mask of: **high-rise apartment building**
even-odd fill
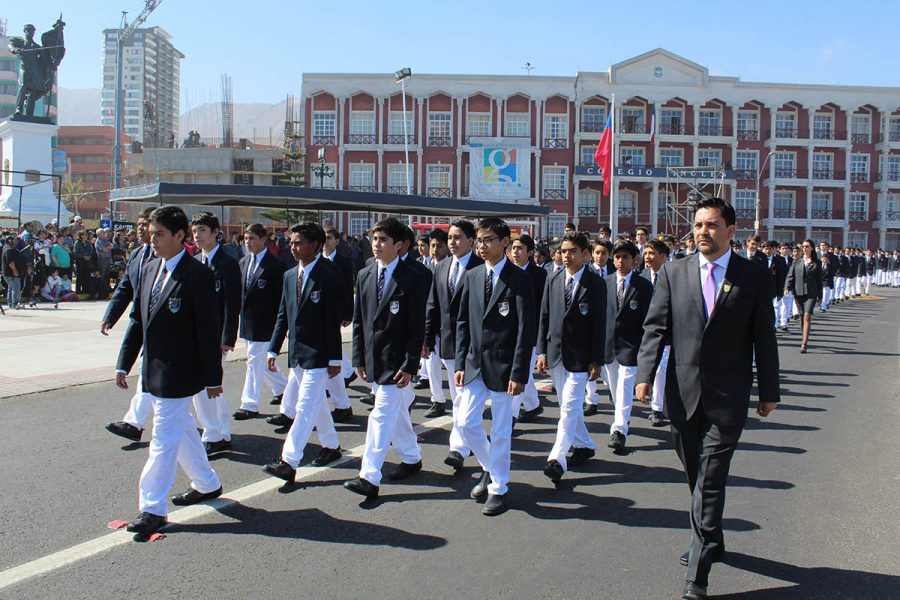
[[[180,108],[180,62],[185,56],[171,44],[171,35],[159,27],[136,29],[124,44],[123,81],[123,131],[133,140],[141,141],[146,147],[157,147],[165,145],[171,134],[178,134]],[[102,125],[115,127],[115,93],[118,29],[107,29],[103,31],[104,64],[102,98]]]

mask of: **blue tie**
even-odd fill
[[[149,313],[152,313],[159,299],[167,274],[165,263],[163,263],[162,271],[152,289],[151,292],[149,304]]]

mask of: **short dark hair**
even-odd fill
[[[528,252],[534,252],[535,248],[535,244],[534,240],[530,235],[526,234],[522,234],[517,237],[515,241],[521,242],[526,248]]]
[[[431,232],[430,237],[431,239],[435,239],[442,243],[446,244],[448,240],[448,234],[447,230],[441,229],[436,229]]]
[[[328,225],[323,228],[324,233],[326,236],[330,234],[337,240],[340,240],[340,235],[338,231],[334,226]]]
[[[244,231],[251,233],[263,239],[268,239],[268,232],[262,224],[258,223],[254,223],[246,226]]]
[[[614,256],[620,252],[626,252],[630,254],[634,259],[638,254],[638,249],[637,245],[632,242],[627,241],[623,241],[615,244],[612,254]]]
[[[138,219],[142,219],[146,221],[149,221],[151,213],[156,209],[153,206],[146,208],[139,213],[137,217]]]
[[[375,224],[372,229],[372,234],[379,232],[392,239],[394,243],[406,241],[408,238],[408,228],[395,217],[388,217]]]
[[[318,243],[320,250],[325,242],[325,230],[317,223],[308,221],[293,225],[290,229],[290,232],[298,234],[309,242],[314,242]]]
[[[763,245],[764,248],[777,248],[778,246],[778,242],[774,240],[767,240]]]
[[[465,234],[467,238],[476,238],[476,230],[474,225],[471,221],[465,220],[458,220],[451,223],[449,227],[455,227],[460,229]]]
[[[203,211],[193,215],[191,221],[191,226],[205,226],[212,230],[220,229],[220,224],[218,218],[212,213],[208,211]]]
[[[153,210],[150,216],[150,221],[162,226],[173,234],[183,230],[185,237],[189,237],[189,224],[187,216],[180,207],[172,205],[164,205]]]
[[[570,242],[575,244],[583,251],[588,248],[588,241],[586,236],[582,233],[576,232],[572,232],[564,235],[560,243],[560,247],[563,242]]]
[[[694,212],[695,216],[698,211],[702,209],[715,209],[719,210],[722,217],[725,222],[726,226],[731,226],[735,224],[736,220],[736,215],[734,207],[722,199],[714,196],[699,200],[696,204]]]
[[[758,235],[753,234],[749,235],[746,241],[748,242],[753,241],[757,243],[758,245],[761,241],[761,239],[759,235]]]
[[[510,229],[505,221],[497,217],[488,217],[478,222],[477,230],[482,230],[486,229],[491,231],[498,236],[499,239],[508,238],[510,237]]]
[[[612,231],[610,227],[607,225],[602,225],[598,230],[599,233],[606,233],[607,235],[611,235]]]
[[[576,228],[573,222],[567,222],[564,227],[564,229],[576,229]]]
[[[642,231],[645,235],[649,235],[649,230],[647,227],[643,226],[639,226],[635,228],[635,235],[636,237],[637,233]]]
[[[667,235],[663,236],[662,241],[667,244],[672,243],[676,243],[676,240],[674,236],[670,235]]]
[[[598,246],[602,246],[607,249],[607,251],[611,254],[613,249],[613,245],[609,240],[603,239],[605,240],[598,240],[595,244],[595,249],[597,245]]]
[[[430,242],[430,235],[426,234],[426,235],[419,236],[418,240],[427,244]]]
[[[664,255],[668,257],[670,253],[670,248],[664,241],[657,239],[652,239],[648,241],[647,245],[653,248],[656,253]],[[674,238],[671,239],[674,241]]]

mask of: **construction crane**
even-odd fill
[[[123,10],[121,23],[117,40],[117,51],[115,99],[115,142],[113,152],[113,163],[112,188],[115,189],[121,187],[123,157],[121,136],[123,124],[122,103],[123,72],[124,52],[123,46],[134,32],[144,23],[152,12],[161,4],[163,0],[145,0],[145,6],[138,16],[129,24],[127,20],[127,12]],[[113,217],[112,205],[110,211],[111,221]]]

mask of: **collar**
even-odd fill
[[[186,249],[181,249],[183,250],[173,257],[164,261],[166,270],[168,274],[171,274],[177,266],[181,259],[186,253]]]
[[[616,285],[619,286],[620,282],[624,279],[627,288],[630,284],[630,279],[634,274],[634,269],[627,274],[624,278],[617,270],[616,273]]]
[[[219,249],[219,245],[217,244],[209,253],[203,252],[202,251],[202,256],[206,257],[207,261],[207,263],[211,264],[215,255]]]
[[[579,284],[585,269],[584,264],[580,269],[573,274],[569,274],[567,270],[565,275],[567,284],[570,279],[574,279],[576,284]]]
[[[321,255],[321,256],[328,260],[333,260],[333,258],[336,254],[336,251],[330,255],[325,253],[324,248],[321,254]]]
[[[718,268],[722,270],[719,271],[723,276],[726,271],[733,251],[729,248],[724,254],[714,261]],[[699,264],[701,271],[705,272],[706,266],[710,261],[701,253],[699,253]]]
[[[386,282],[391,278],[393,273],[401,258],[398,256],[390,263],[385,265],[383,262],[377,259],[375,262],[377,266],[376,277],[377,277],[379,271],[383,268],[385,269],[385,280]]]
[[[501,261],[489,269],[492,271],[492,276],[495,282],[498,277],[505,266],[508,260],[506,256],[504,256]],[[486,268],[488,263],[485,263]]]
[[[463,268],[467,268],[467,264],[470,259],[472,255],[471,249],[468,253],[463,256],[458,258],[454,256],[453,260],[460,264]]]
[[[298,267],[304,271],[304,281],[308,278],[312,270],[315,266],[322,255],[321,254],[317,254],[313,261],[311,261],[308,265],[304,266],[298,263]]]
[[[255,258],[257,263],[257,265],[261,262],[263,258],[267,253],[267,249],[265,246],[262,251],[260,253],[251,256],[251,262],[255,256]]]

